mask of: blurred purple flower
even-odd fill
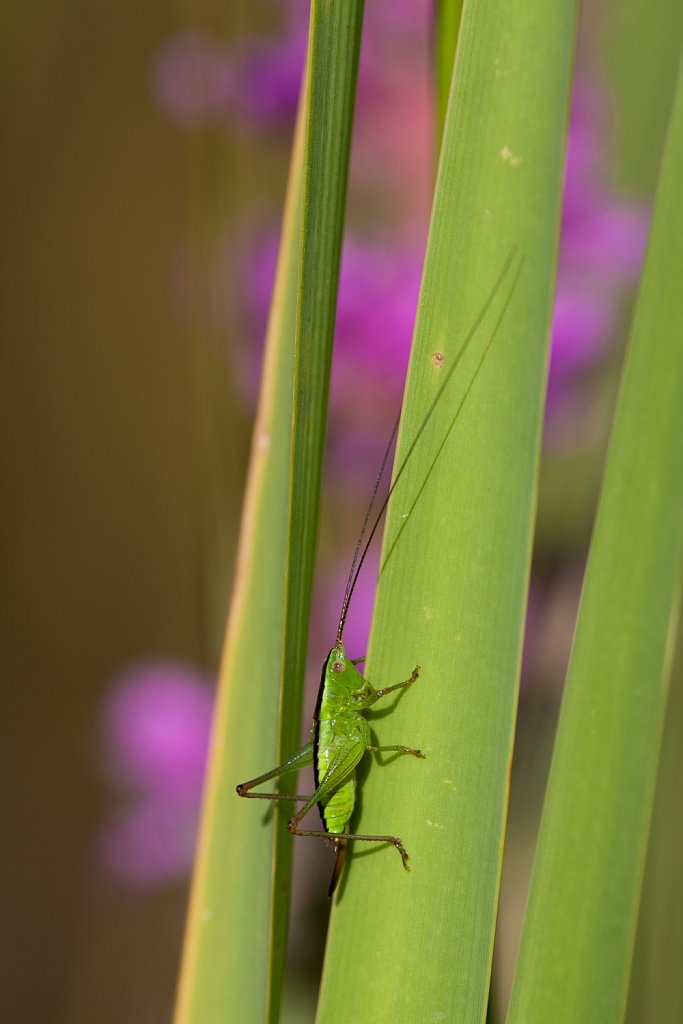
[[[267,127],[278,121],[291,121],[296,111],[308,40],[308,5],[298,0],[291,0],[280,7],[285,24],[280,35],[243,37],[230,42],[222,42],[198,30],[190,30],[171,38],[158,53],[153,63],[152,77],[155,94],[168,115],[186,127],[223,122],[246,115],[249,125],[260,122]],[[388,46],[409,42],[414,49],[416,32],[421,32],[426,39],[432,0],[381,0],[367,8],[364,26],[363,47],[358,89],[372,99],[383,78],[378,74],[379,54]]]
[[[545,439],[552,438],[554,424],[566,425],[567,419],[563,414],[573,401],[575,388],[583,373],[601,358],[611,342],[622,290],[636,280],[642,263],[648,228],[648,212],[642,205],[617,198],[600,180],[605,161],[603,104],[600,94],[579,80],[575,86],[569,128],[557,280],[553,320]]]
[[[422,246],[417,244],[395,245],[390,248],[347,235],[343,248],[336,325],[336,362],[332,388],[332,400],[348,400],[350,391],[391,388],[393,398],[400,397],[411,341],[421,274]],[[254,337],[263,337],[269,307],[277,252],[277,240],[272,234],[255,246],[247,270],[246,290],[252,318]],[[258,379],[250,374],[253,383]]]
[[[395,416],[399,409],[409,355],[421,276],[423,245],[415,242],[386,246],[347,235],[343,248],[336,322],[335,351],[330,394],[330,458],[333,471],[350,469],[359,488],[370,488]],[[271,234],[254,246],[246,268],[245,292],[251,317],[249,337],[260,339],[264,336],[277,252],[277,239]],[[238,371],[246,391],[255,402],[259,382],[260,351],[250,344],[237,354]]]
[[[558,278],[553,315],[547,397],[547,411],[550,416],[571,397],[571,390],[575,379],[607,349],[613,320],[613,310],[603,294],[596,294],[581,281],[574,282]]]
[[[246,37],[233,44],[222,43],[207,34],[195,30],[179,34],[166,42],[153,61],[152,70],[153,90],[160,104],[170,117],[185,127],[228,123],[232,120],[246,116],[249,126],[256,122],[271,123],[278,120],[292,121],[296,111],[306,50],[307,36],[306,27],[302,33],[295,18],[290,30],[281,38]]]
[[[105,770],[114,787],[126,795],[128,804],[112,815],[102,830],[98,846],[101,861],[114,877],[129,884],[152,885],[182,876],[191,866],[213,705],[213,690],[209,677],[193,666],[176,661],[159,660],[132,664],[112,680],[102,713]]]
[[[255,42],[244,56],[241,64],[244,91],[241,99],[243,111],[252,117],[266,122],[281,119],[293,120],[296,113],[306,52],[306,31],[290,33],[282,39]]]

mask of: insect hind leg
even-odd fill
[[[275,793],[251,792],[245,788],[248,784],[244,783],[237,787],[236,791],[239,796],[249,799],[261,799],[275,801],[289,801],[293,802],[300,801],[306,802],[309,798],[309,795],[300,795]]]
[[[268,772],[238,785],[235,790],[239,796],[252,799],[289,800],[295,801],[300,800],[307,801],[310,797],[275,793],[254,793],[250,791],[261,784],[313,763],[313,743],[308,743],[295,754],[285,762]]]
[[[344,833],[341,835],[320,830],[299,829],[297,819],[291,819],[286,825],[291,834],[325,839],[333,842],[339,839],[392,844],[400,854],[404,869],[409,870],[408,860],[409,856],[402,843],[398,837],[387,835],[365,835]]]

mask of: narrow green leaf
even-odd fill
[[[364,0],[312,0],[308,66],[308,95],[301,225],[301,243],[295,355],[290,489],[285,574],[285,611],[281,668],[282,690],[277,764],[282,762],[298,749],[317,538],[330,373],[343,234],[350,148]],[[279,1009],[285,959],[292,850],[292,839],[284,825],[293,812],[291,803],[275,803],[275,850],[273,892],[273,956],[270,982],[275,994],[271,1003],[271,1020]],[[296,791],[296,777],[286,776],[279,788],[283,793]]]
[[[575,1022],[605,1024],[623,1019],[659,747],[665,692],[663,667],[672,602],[683,538],[683,373],[681,259],[683,252],[683,89],[679,89],[670,127],[647,258],[634,320],[586,576],[553,760],[509,1016],[511,1023]]]
[[[261,807],[236,798],[235,785],[255,774],[255,770],[277,762],[279,725],[279,671],[282,643],[287,512],[289,499],[290,451],[304,132],[303,103],[297,124],[270,319],[239,546],[236,574],[220,675],[206,787],[175,1015],[176,1024],[218,1024],[230,1019],[253,1022],[268,1020],[274,830],[272,816],[268,818]]]
[[[287,930],[291,840],[284,826],[292,806],[276,805],[274,812],[235,797],[235,785],[276,765],[297,748],[316,542],[329,379],[362,14],[362,0],[313,0],[308,55],[305,144],[302,157],[295,151],[262,396],[240,548],[240,562],[227,640],[198,861],[192,897],[176,1021],[206,1024],[227,1020],[278,1020]],[[296,307],[296,339],[293,361],[291,351]]]
[[[574,1],[539,4],[489,0],[465,4],[452,93],[445,128],[396,465],[400,467],[448,370],[514,250],[512,264],[404,470],[390,504],[367,675],[377,687],[403,680],[419,662],[421,678],[386,717],[374,718],[378,741],[421,746],[428,759],[398,758],[384,768],[372,765],[363,783],[361,812],[351,823],[361,833],[398,835],[410,853],[412,870],[406,874],[394,849],[356,846],[333,911],[318,1018],[324,1024],[390,1020],[480,1022],[485,1018],[496,911],[532,528],[535,485],[558,226],[575,14]]]

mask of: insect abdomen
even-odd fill
[[[336,789],[322,807],[322,815],[327,831],[334,834],[341,834],[346,830],[354,808],[355,802],[356,781],[354,772]]]

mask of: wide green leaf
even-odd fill
[[[482,1021],[486,1011],[501,861],[534,508],[535,486],[553,287],[575,16],[574,0],[535,5],[490,0],[465,4],[443,143],[396,463],[399,467],[421,433],[391,498],[366,676],[378,687],[404,679],[419,662],[421,678],[388,716],[374,719],[380,742],[420,746],[428,755],[424,762],[405,757],[381,768],[373,765],[363,783],[361,813],[352,820],[353,831],[399,835],[410,853],[412,871],[406,875],[393,848],[355,848],[333,911],[318,1016],[319,1022],[412,1021]],[[425,417],[471,329],[483,312],[483,319],[423,431]]]
[[[548,1021],[606,1024],[623,1020],[666,695],[664,665],[672,603],[683,539],[683,372],[681,258],[683,251],[683,81],[674,106],[646,262],[633,324],[563,702],[509,1016],[511,1022],[544,1024]]]

